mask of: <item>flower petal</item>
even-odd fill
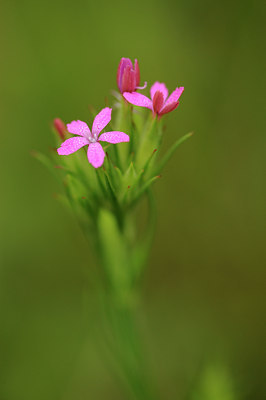
[[[165,102],[168,96],[168,90],[165,84],[164,83],[156,82],[155,82],[151,88],[150,90],[151,98],[152,99],[157,91],[161,92],[163,95],[164,100]]]
[[[173,111],[179,105],[179,101],[178,100],[183,92],[184,91],[184,87],[179,87],[181,88],[176,88],[169,97],[165,103],[163,108],[161,109],[160,114],[161,115],[168,113],[171,111]]]
[[[105,156],[105,152],[104,152],[102,147],[100,143],[96,142],[94,143],[90,143],[89,145],[87,154],[88,160],[93,166],[93,167],[97,168],[101,166],[103,164]]]
[[[121,93],[123,93],[122,90],[122,79],[124,72],[124,70],[129,64],[130,68],[134,68],[133,67],[131,60],[128,58],[122,58],[120,61],[117,72],[117,84]]]
[[[147,97],[139,93],[135,92],[131,93],[127,92],[126,91],[123,95],[126,100],[130,103],[137,106],[145,107],[151,109],[152,109],[152,101]]]
[[[163,93],[160,91],[156,91],[153,97],[153,111],[158,114],[159,114],[164,104],[164,100]]]
[[[103,109],[96,115],[96,116],[93,123],[92,129],[92,133],[98,135],[105,127],[110,121],[111,119],[111,115],[112,109],[108,107],[107,107]]]
[[[86,137],[89,137],[91,134],[90,130],[86,123],[82,121],[78,120],[76,121],[72,121],[71,123],[67,124],[67,129],[70,133]]]
[[[134,70],[135,70],[136,86],[138,87],[140,83],[140,71],[138,63],[138,61],[139,60],[135,59]]]
[[[180,97],[184,90],[184,87],[180,87],[180,88],[177,87],[172,93],[167,100],[165,104],[165,106],[169,106],[168,105],[175,102],[176,103]]]
[[[122,93],[127,92],[131,92],[135,91],[136,87],[136,80],[135,71],[129,66],[127,66],[124,70],[123,76],[122,79],[122,89],[121,91]]]
[[[177,102],[173,102],[168,104],[163,107],[159,113],[160,116],[170,112],[177,108],[179,104],[178,100]]]
[[[122,132],[118,131],[114,131],[110,132],[106,132],[101,135],[98,140],[101,141],[103,141],[115,144],[117,143],[124,142],[129,142],[130,139],[128,135]]]
[[[61,144],[61,147],[58,148],[57,151],[59,155],[68,155],[73,153],[80,149],[82,147],[88,144],[89,144],[89,142],[86,138],[82,137],[74,137],[68,139]]]

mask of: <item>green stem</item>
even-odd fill
[[[106,309],[107,313],[107,317],[110,323],[113,334],[115,347],[114,345],[113,350],[120,365],[134,400],[152,400],[156,399],[156,395],[150,385],[146,370],[145,362],[142,351],[136,326],[135,314],[131,304],[127,304],[119,305],[113,302],[108,299],[108,305]]]
[[[124,98],[121,98],[120,107],[117,117],[116,126],[117,131],[121,131],[131,135],[132,126],[131,123],[132,107],[126,102]],[[116,147],[117,155],[120,163],[119,168],[121,168],[123,172],[127,167],[128,156],[129,156],[131,149],[131,144],[129,143],[123,143],[122,145],[118,144]]]
[[[132,400],[154,400],[156,397],[150,383],[144,358],[137,325],[136,314],[137,297],[139,294],[139,287],[135,269],[135,261],[137,256],[138,262],[143,260],[143,254],[148,248],[144,247],[140,249],[140,254],[133,253],[132,245],[136,247],[137,243],[132,242],[132,232],[126,230],[127,221],[124,217],[123,230],[121,228],[116,214],[104,209],[99,212],[98,228],[99,252],[99,257],[104,268],[104,273],[108,278],[103,296],[104,302],[104,320],[108,323],[109,329],[105,330],[111,334],[106,340],[106,345],[110,346],[111,351],[114,359],[119,366],[118,373],[120,371],[121,381],[127,382],[127,387],[132,395]]]
[[[148,121],[144,130],[141,135],[137,152],[136,157],[136,166],[137,170],[142,170],[150,156],[154,151],[154,150],[158,149],[158,134],[156,134],[156,130],[160,125],[157,118],[151,115],[149,120]]]

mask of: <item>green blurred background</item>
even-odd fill
[[[60,1],[6,0],[1,2],[0,22],[1,60],[0,68],[1,174],[0,223],[0,400],[48,400],[126,399],[105,364],[95,344],[95,337],[102,336],[92,275],[93,265],[92,256],[74,218],[53,198],[59,187],[48,171],[29,154],[32,149],[45,150],[54,143],[50,128],[52,118],[59,117],[68,122],[74,119],[88,120],[88,104],[93,104],[99,111],[104,105],[104,99],[116,85],[116,69],[121,57],[138,58],[143,82],[164,81],[171,90],[178,86],[185,86],[179,109],[166,117],[165,148],[181,135],[193,130],[196,134],[179,149],[155,187],[158,203],[158,221],[156,237],[144,287],[143,313],[141,323],[146,351],[162,399],[229,400],[265,398],[265,384],[263,378],[265,351],[263,268],[265,264],[265,195],[263,159],[265,155],[265,50],[263,40],[265,33],[265,21],[262,2],[240,0],[232,1],[160,0],[149,1]]]

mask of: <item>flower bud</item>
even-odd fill
[[[55,118],[53,122],[53,125],[56,131],[59,135],[62,140],[64,140],[67,131],[66,127],[64,123],[60,118]]]
[[[128,58],[122,58],[119,64],[117,74],[117,84],[119,89],[122,94],[125,92],[134,92],[138,88],[140,81],[140,73],[138,63],[138,62],[135,58],[135,62],[134,67],[130,59]]]

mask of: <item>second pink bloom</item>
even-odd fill
[[[155,82],[150,90],[151,99],[144,95],[136,92],[131,93],[127,92],[123,93],[124,98],[130,103],[134,105],[148,108],[153,111],[155,115],[161,116],[174,110],[179,104],[179,99],[184,90],[184,87],[176,88],[168,98],[168,90],[164,83]]]

